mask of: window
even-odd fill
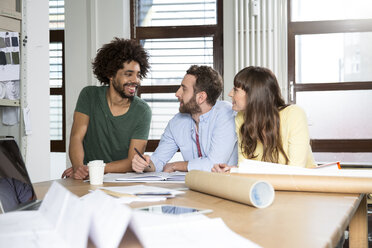
[[[211,66],[223,74],[222,0],[182,0],[178,1],[164,0],[131,0],[131,37],[141,43],[150,55],[150,63],[151,67],[149,75],[142,83],[138,95],[148,103],[152,109],[153,115],[150,130],[149,140],[146,151],[154,151],[169,120],[178,112],[179,104],[175,94],[187,69],[194,64]]]
[[[372,73],[370,69],[372,65],[372,20],[369,11],[372,7],[372,2],[367,0],[357,0],[352,2],[344,0],[315,0],[311,1],[299,0],[290,0],[288,7],[288,70],[290,102],[298,104],[305,109],[309,120],[309,128],[313,151],[317,161],[338,160],[343,162],[360,163],[370,162],[372,158],[372,130],[369,125],[372,121],[372,111],[370,107],[372,103]]]
[[[51,152],[65,152],[65,100],[64,93],[65,95],[64,76],[64,0],[49,0],[49,22],[50,36],[49,53],[50,71],[49,75],[50,89],[50,126],[51,148]]]

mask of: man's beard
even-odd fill
[[[193,114],[200,113],[201,111],[200,107],[196,102],[196,94],[194,94],[194,95],[187,103],[183,103],[183,105],[180,105],[179,110],[180,113],[186,113]]]
[[[119,93],[122,98],[126,98],[130,100],[133,100],[134,96],[135,95],[127,95],[124,90],[124,86],[121,87],[116,81],[116,79],[115,81],[114,78],[112,83],[113,87],[117,93]]]

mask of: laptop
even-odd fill
[[[41,203],[37,198],[32,184],[19,148],[14,138],[9,136],[3,137],[0,136],[0,213],[4,213],[19,210],[34,210],[38,209]]]

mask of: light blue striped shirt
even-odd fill
[[[162,171],[164,166],[173,156],[179,149],[182,154],[184,161],[188,161],[188,171],[195,170],[211,171],[214,164],[221,163],[226,163],[229,165],[237,165],[237,139],[235,131],[234,111],[232,109],[231,103],[224,101],[217,101],[210,111],[200,116],[199,128],[198,133],[202,157],[198,158],[198,151],[196,143],[196,124],[190,114],[178,113],[170,120],[161,138],[159,145],[151,157],[151,159],[155,166],[157,171]]]

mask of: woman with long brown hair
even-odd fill
[[[234,77],[234,88],[230,91],[229,95],[232,99],[233,109],[238,112],[235,118],[236,130],[238,138],[238,158],[240,163],[244,159],[249,159],[305,167],[315,167],[315,164],[310,145],[307,120],[305,113],[298,105],[287,105],[282,98],[277,80],[274,74],[267,68],[250,66],[243,69]],[[224,164],[216,164],[211,171],[218,172],[228,171],[230,167]]]

